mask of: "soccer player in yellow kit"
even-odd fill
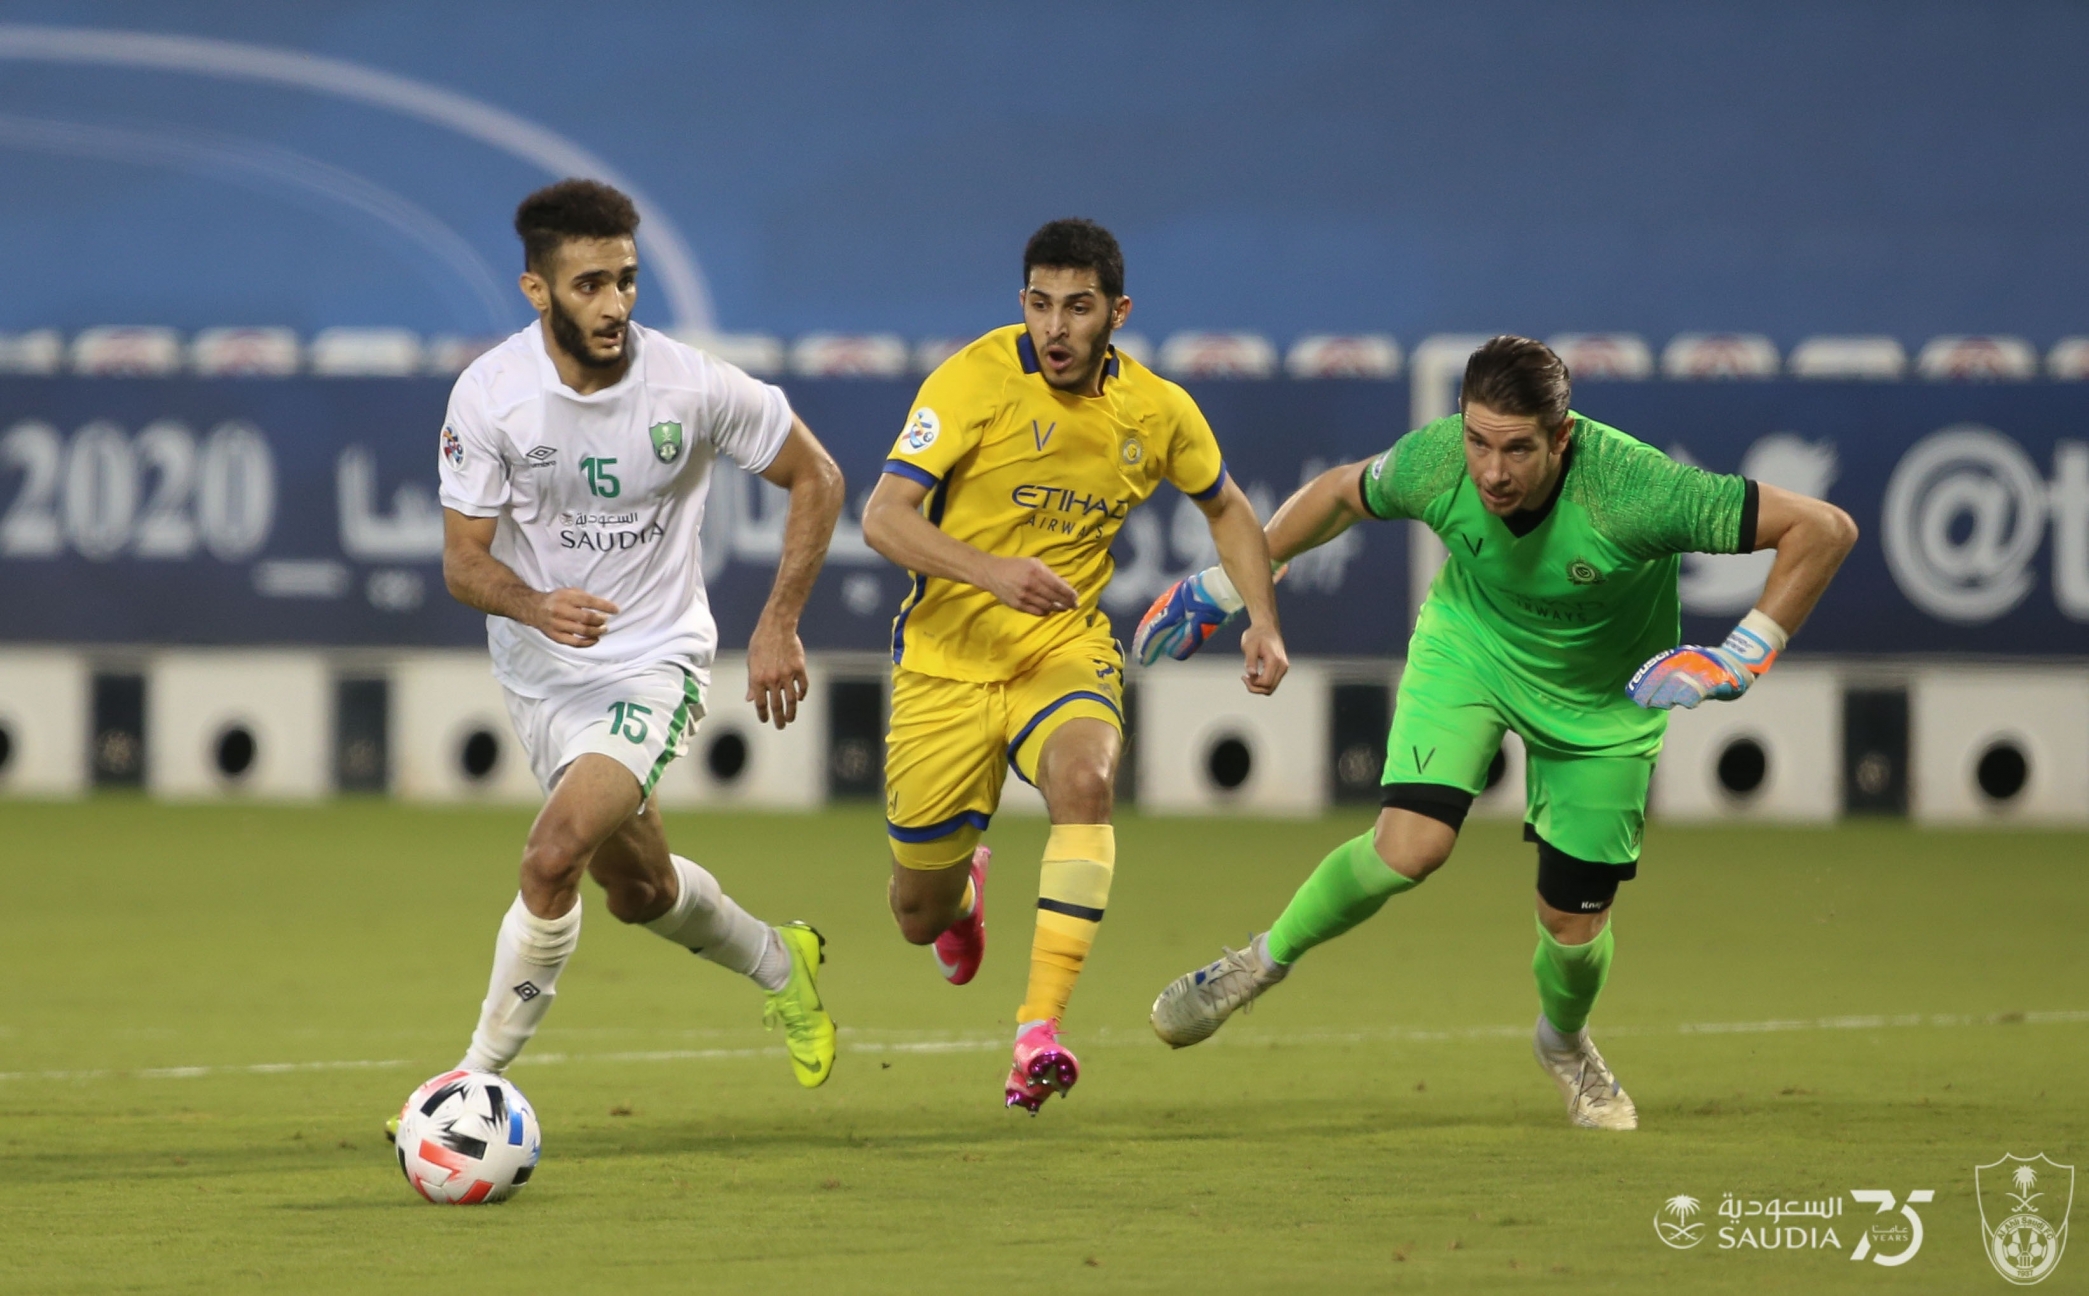
[[[1005,1104],[1035,1112],[1078,1079],[1078,1061],[1058,1040],[1058,1027],[1105,910],[1115,864],[1111,797],[1122,741],[1123,656],[1099,603],[1114,566],[1108,549],[1127,515],[1166,480],[1193,498],[1205,514],[1225,572],[1247,604],[1244,683],[1254,694],[1272,693],[1289,667],[1276,618],[1268,550],[1251,504],[1227,474],[1216,439],[1189,395],[1109,345],[1131,309],[1116,239],[1090,220],[1058,220],[1041,227],[1024,249],[1023,323],[993,330],[945,362],[926,381],[864,513],[869,544],[914,576],[893,628],[894,679],[886,774],[892,910],[907,941],[933,945],[945,978],[961,986],[973,977],[984,951],[984,892],[989,852],[979,841],[998,805],[1007,767],[1043,792],[1052,825],[1043,861],[1029,982],[1019,1021]]]

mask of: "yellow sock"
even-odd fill
[[[1115,864],[1114,829],[1108,824],[1052,826],[1042,862],[1039,904],[1026,1000],[1018,1010],[1018,1022],[1062,1018],[1106,907]]]

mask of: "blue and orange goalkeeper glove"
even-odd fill
[[[1134,633],[1133,654],[1142,665],[1151,665],[1164,655],[1179,661],[1188,659],[1211,637],[1243,611],[1245,602],[1221,566],[1210,567],[1179,581],[1162,593],[1147,610]]]
[[[1759,611],[1751,611],[1719,647],[1686,645],[1659,653],[1639,668],[1625,689],[1637,705],[1651,709],[1693,708],[1706,699],[1724,701],[1742,697],[1755,679],[1768,671],[1789,637],[1777,623]]]

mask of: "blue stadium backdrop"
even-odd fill
[[[96,379],[0,378],[0,582],[18,613],[0,626],[4,640],[93,643],[463,645],[481,642],[482,622],[442,592],[434,467],[446,379]],[[2081,654],[2089,643],[2089,383],[1607,382],[1582,384],[1579,407],[1681,457],[1836,500],[1857,517],[1865,537],[1801,642],[1805,650],[1847,653]],[[1324,466],[1373,454],[1407,426],[1406,382],[1273,380],[1194,383],[1235,471],[1263,513]],[[809,647],[877,650],[906,582],[864,545],[854,519],[914,393],[914,380],[787,380],[794,405],[835,451],[851,481],[852,517],[842,525],[805,624]],[[1408,616],[1407,526],[1365,525],[1293,570],[1283,589],[1289,640],[1302,653],[1399,653]],[[706,569],[728,643],[750,631],[781,543],[781,492],[730,469],[715,484],[704,536]],[[1159,589],[1212,557],[1195,507],[1167,488],[1125,527],[1107,605],[1122,631]],[[1717,636],[1749,605],[1770,556],[1686,559],[1682,579],[1691,636]]]

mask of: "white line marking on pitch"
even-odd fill
[[[1604,1028],[1605,1037],[1671,1034],[1737,1034],[1806,1031],[2089,1023],[2089,1009],[1991,1014],[1930,1014],[1864,1015],[1722,1023],[1683,1023],[1672,1027],[1616,1026]],[[234,1075],[261,1075],[403,1068],[415,1064],[404,1059],[186,1066],[128,1069],[111,1068],[0,1072],[0,1081],[69,1081],[116,1078],[179,1079]],[[1240,1047],[1279,1047],[1388,1042],[1429,1042],[1523,1037],[1530,1033],[1529,1026],[1487,1026],[1437,1030],[1396,1028],[1343,1032],[1218,1036],[1214,1042]],[[518,1059],[516,1066],[599,1062],[715,1061],[784,1056],[781,1046],[588,1053],[537,1052]],[[853,1032],[844,1027],[845,1052],[856,1054],[944,1054],[997,1051],[1009,1046],[1004,1035],[908,1040],[850,1039]],[[1089,1047],[1145,1046],[1144,1037],[1099,1030],[1090,1038]]]

